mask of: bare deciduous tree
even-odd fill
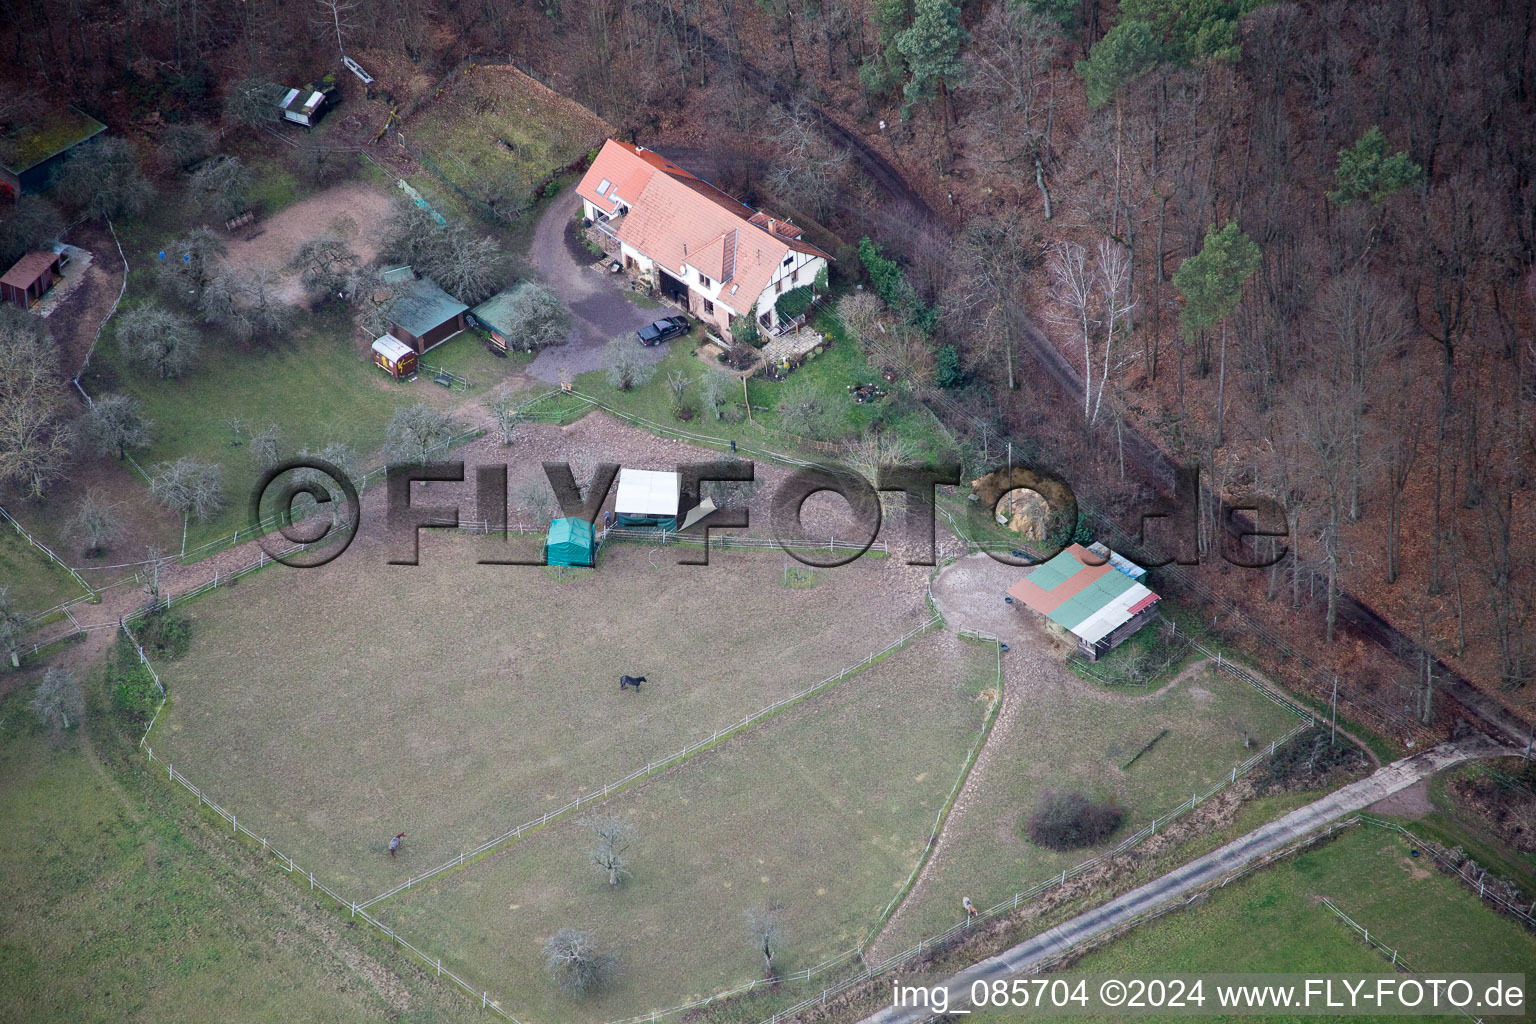
[[[744,912],[749,937],[758,953],[764,957],[764,972],[771,976],[773,972],[772,962],[781,942],[783,906],[775,900],[770,899],[766,903],[749,908]]]
[[[0,646],[7,654],[12,668],[19,668],[19,651],[21,639],[25,632],[27,619],[18,606],[9,585],[0,585]]]
[[[608,341],[603,350],[604,360],[608,364],[607,379],[609,384],[622,391],[630,391],[647,383],[655,373],[655,366],[644,361],[632,336],[620,335]]]
[[[397,409],[387,427],[385,449],[386,457],[392,461],[426,462],[433,451],[448,441],[461,429],[461,425],[448,414],[421,403],[409,407]]]
[[[636,826],[613,815],[604,815],[585,819],[580,823],[590,836],[593,844],[588,851],[589,861],[606,872],[609,886],[617,885],[621,877],[628,875],[626,852],[632,843],[637,832]]]
[[[0,482],[14,483],[34,498],[41,498],[49,485],[63,474],[73,454],[76,437],[71,425],[65,420],[57,371],[57,352],[42,320],[8,305],[0,310]]]
[[[165,507],[182,515],[184,523],[183,538],[183,553],[185,548],[187,524],[192,518],[202,522],[224,508],[224,497],[220,467],[186,456],[171,462],[163,462],[151,467],[150,474],[150,491]]]
[[[126,458],[128,449],[146,447],[152,440],[154,423],[144,415],[143,403],[137,399],[123,394],[107,394],[95,400],[84,419],[85,435],[94,442],[101,454],[114,456],[120,460]]]
[[[315,299],[346,298],[362,266],[362,259],[340,236],[327,233],[300,244],[289,266],[299,271],[302,283],[310,296]]]
[[[78,720],[83,702],[83,695],[78,678],[66,669],[52,667],[46,671],[30,704],[30,708],[43,725],[68,730],[71,725],[71,716]]]
[[[265,428],[251,435],[249,443],[249,454],[259,469],[265,470],[278,463],[281,455],[282,441],[281,431],[276,424],[270,424]]]
[[[598,950],[591,932],[570,928],[562,928],[545,941],[544,948],[546,970],[562,991],[568,995],[579,996],[589,994],[612,980],[617,964],[615,956]]]
[[[121,533],[123,524],[118,511],[119,504],[108,501],[95,490],[90,490],[82,500],[70,524],[71,535],[85,540],[85,557],[96,557]]]
[[[120,348],[129,360],[157,373],[161,380],[178,376],[189,367],[199,348],[199,340],[196,332],[186,318],[160,307],[147,303],[124,312],[117,320],[117,337]]]

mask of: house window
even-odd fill
[[[783,279],[781,278],[775,281],[775,289],[776,293],[782,293],[783,289]]]
[[[791,283],[798,283],[798,268],[791,274]]]
[[[609,179],[605,178],[601,180],[596,189],[597,196],[605,196],[612,184]]]
[[[793,261],[793,254],[787,256],[784,260],[782,265],[788,267]]]
[[[703,299],[703,310],[706,315],[714,315],[715,310],[713,302],[707,299]]]
[[[699,272],[698,276],[701,283],[705,288],[711,287],[712,282],[708,277],[701,272]]]

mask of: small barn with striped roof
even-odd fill
[[[1099,543],[1086,548],[1076,543],[1032,570],[1006,591],[1008,597],[1073,633],[1084,656],[1093,661],[1115,648],[1153,619],[1160,597],[1144,585],[1145,570]]]

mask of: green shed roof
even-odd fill
[[[1069,550],[1064,549],[1058,554],[1029,573],[1028,579],[1043,590],[1052,590],[1084,568]]]
[[[1053,610],[1048,617],[1053,621],[1071,630],[1103,608],[1116,597],[1137,584],[1135,580],[1119,572],[1107,572]],[[1069,554],[1065,555],[1074,565],[1078,565],[1077,560]]]
[[[471,313],[488,327],[505,335],[513,333],[514,325],[512,317],[514,299],[519,290],[525,286],[526,282],[520,282],[512,287],[497,293],[472,309]]]
[[[466,311],[468,307],[454,298],[429,279],[420,278],[409,284],[391,312],[390,320],[414,336],[419,337]]]
[[[62,111],[50,114],[39,121],[26,125],[6,137],[4,151],[9,154],[3,161],[5,168],[14,174],[19,174],[93,137],[106,129],[106,125],[72,107]]]

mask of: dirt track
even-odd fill
[[[227,243],[226,262],[243,267],[265,265],[282,272],[283,284],[279,294],[286,303],[297,304],[305,299],[298,275],[285,269],[300,245],[324,232],[336,230],[339,218],[350,218],[353,227],[339,231],[366,264],[377,256],[384,223],[389,216],[393,197],[380,186],[355,182],[335,186],[301,200],[272,216],[258,221],[231,237]]]

